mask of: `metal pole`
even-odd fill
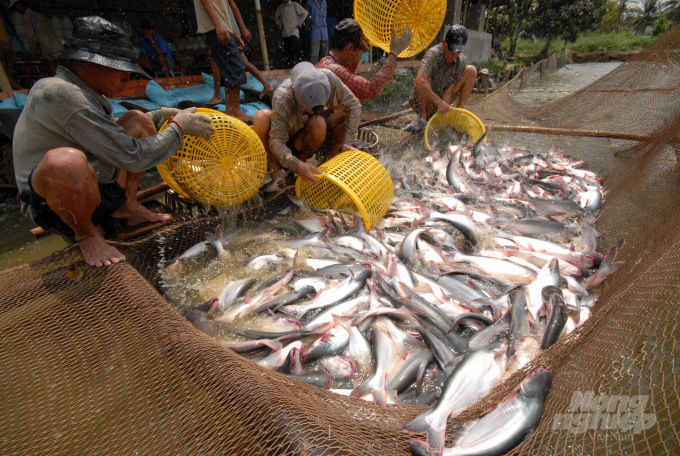
[[[260,43],[262,52],[263,64],[265,72],[270,70],[266,43],[263,22],[261,10],[260,1],[259,0],[255,0],[256,15],[258,26],[258,31],[260,39]]]

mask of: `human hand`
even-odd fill
[[[252,38],[252,36],[251,32],[245,27],[241,29],[242,35],[243,40],[244,40],[249,43],[250,42]]]
[[[242,38],[240,36],[236,35],[234,35],[234,39],[237,47],[240,49],[244,47],[245,45]]]
[[[151,30],[144,30],[143,32],[146,38],[152,43],[154,43],[154,36]]]
[[[163,121],[167,121],[173,118],[176,114],[180,112],[180,110],[175,108],[161,107],[163,108],[160,108],[161,113],[163,116]]]
[[[440,114],[442,115],[446,114],[449,110],[450,108],[449,104],[444,101],[440,99],[436,104],[437,107]]]
[[[208,140],[216,128],[211,125],[211,118],[199,114],[195,114],[196,110],[196,107],[192,107],[178,112],[174,117],[173,121],[177,123],[183,131],[185,135],[197,136]]]
[[[220,22],[219,24],[216,24],[216,32],[218,39],[218,40],[221,44],[226,45],[230,42],[230,37],[229,33],[224,25]]]
[[[351,151],[352,151],[361,150],[351,145],[344,145],[342,148],[342,152]]]
[[[315,183],[319,183],[319,179],[315,176],[323,173],[312,165],[305,162],[300,161],[297,165],[296,170],[297,174],[305,181],[311,181]]]
[[[410,28],[405,28],[401,36],[397,38],[396,35],[396,30],[393,26],[391,34],[390,52],[395,54],[397,56],[410,46],[412,39],[412,32]]]

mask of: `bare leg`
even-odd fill
[[[125,256],[112,246],[108,245],[91,220],[92,215],[101,201],[95,172],[87,160],[86,155],[77,149],[67,148],[59,148],[48,151],[33,173],[32,184],[35,192],[46,200],[49,207],[74,231],[76,241],[80,242],[80,250],[85,260],[89,265],[98,267],[118,263],[125,261]]]
[[[168,67],[165,57],[158,56],[158,62],[164,75],[166,78],[170,77],[170,73]]]
[[[317,115],[312,115],[305,126],[297,135],[294,143],[295,147],[300,153],[300,160],[305,161],[315,153],[325,140],[327,129],[326,121],[323,116]]]
[[[267,155],[268,165],[268,172],[270,176],[274,176],[281,168],[281,165],[271,151],[270,144],[270,136],[269,136],[271,125],[271,110],[259,110],[255,115],[252,128],[261,140]]]
[[[218,66],[213,58],[211,56],[210,63],[213,72],[214,90],[215,88],[214,95],[205,105],[214,105],[218,104],[222,102],[220,91],[221,87],[221,77]]]
[[[170,219],[170,214],[159,214],[151,211],[140,204],[137,200],[136,195],[144,172],[133,173],[120,170],[116,180],[126,191],[127,199],[125,203],[119,208],[110,214],[112,218],[140,218],[152,222],[165,221]],[[128,135],[138,139],[150,136],[157,133],[149,115],[133,110],[126,113],[118,119],[117,123],[122,126]]]
[[[417,111],[419,118],[423,119],[427,119],[427,113],[426,109],[427,105],[427,97],[425,92],[423,88],[416,84],[414,88],[415,92],[415,97],[416,101]],[[431,87],[432,82],[431,78],[427,77]]]
[[[241,56],[247,69],[257,80],[263,84],[264,90],[258,95],[261,100],[265,94],[273,91],[273,87],[266,81],[261,73],[246,57],[244,52],[241,52]]]
[[[340,150],[343,144],[346,128],[345,121],[346,117],[346,113],[342,112],[338,112],[331,115],[331,122],[332,134],[328,152],[326,155],[326,160],[333,158]]]
[[[147,72],[153,74],[154,71],[152,66],[148,60],[145,56],[140,56],[137,60],[137,64],[141,67]]]
[[[464,70],[459,80],[445,89],[442,99],[448,104],[450,104],[455,96],[460,93],[459,100],[457,106],[459,108],[464,108],[471,94],[477,74],[476,68],[469,64]]]
[[[240,108],[240,102],[239,98],[240,94],[240,86],[234,86],[236,87],[225,88],[226,100],[226,114],[236,118],[244,122],[252,122],[253,118],[244,113]]]

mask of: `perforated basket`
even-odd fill
[[[431,151],[431,144],[435,139],[443,137],[446,133],[447,128],[455,130],[459,134],[468,136],[471,142],[476,142],[483,136],[486,130],[482,121],[473,113],[464,109],[456,108],[452,108],[444,115],[440,115],[439,112],[435,113],[426,125],[424,136],[425,148]]]
[[[157,167],[164,180],[180,195],[214,206],[230,206],[241,203],[251,198],[261,186],[266,173],[267,161],[265,150],[258,136],[244,123],[221,112],[208,109],[198,109],[196,113],[210,117],[213,125],[216,129],[209,141],[186,134],[182,148]],[[160,130],[167,128],[167,122]]]
[[[444,20],[447,5],[447,1],[437,0],[354,0],[354,17],[362,27],[365,36],[371,44],[389,53],[391,38],[391,29],[395,26],[397,36],[401,36],[405,28],[411,28],[413,33],[411,45],[397,56],[403,58],[414,56],[431,44],[440,30]]]
[[[327,208],[332,205],[336,208],[350,207],[355,206],[361,213],[365,223],[366,229],[370,229],[377,220],[387,213],[394,196],[394,187],[391,179],[387,171],[377,159],[362,151],[349,151],[340,154],[318,167],[323,172],[318,183],[309,182],[298,178],[295,185],[296,195],[299,199],[304,192],[305,202],[312,207]]]

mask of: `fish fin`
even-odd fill
[[[411,440],[409,448],[412,455],[417,456],[434,456],[432,449],[426,442],[419,440]]]
[[[370,382],[371,378],[370,378],[361,384],[350,393],[350,397],[358,399],[362,399],[369,395],[372,395],[375,403],[381,408],[386,408],[386,391],[384,386],[380,389],[374,388]]]
[[[396,390],[387,390],[386,393],[386,401],[391,404],[398,405],[404,405],[404,404],[398,397],[398,391]]]
[[[430,410],[428,410],[407,423],[402,427],[402,430],[409,433],[418,434],[427,434],[431,427],[431,425],[426,421],[430,414]]]

